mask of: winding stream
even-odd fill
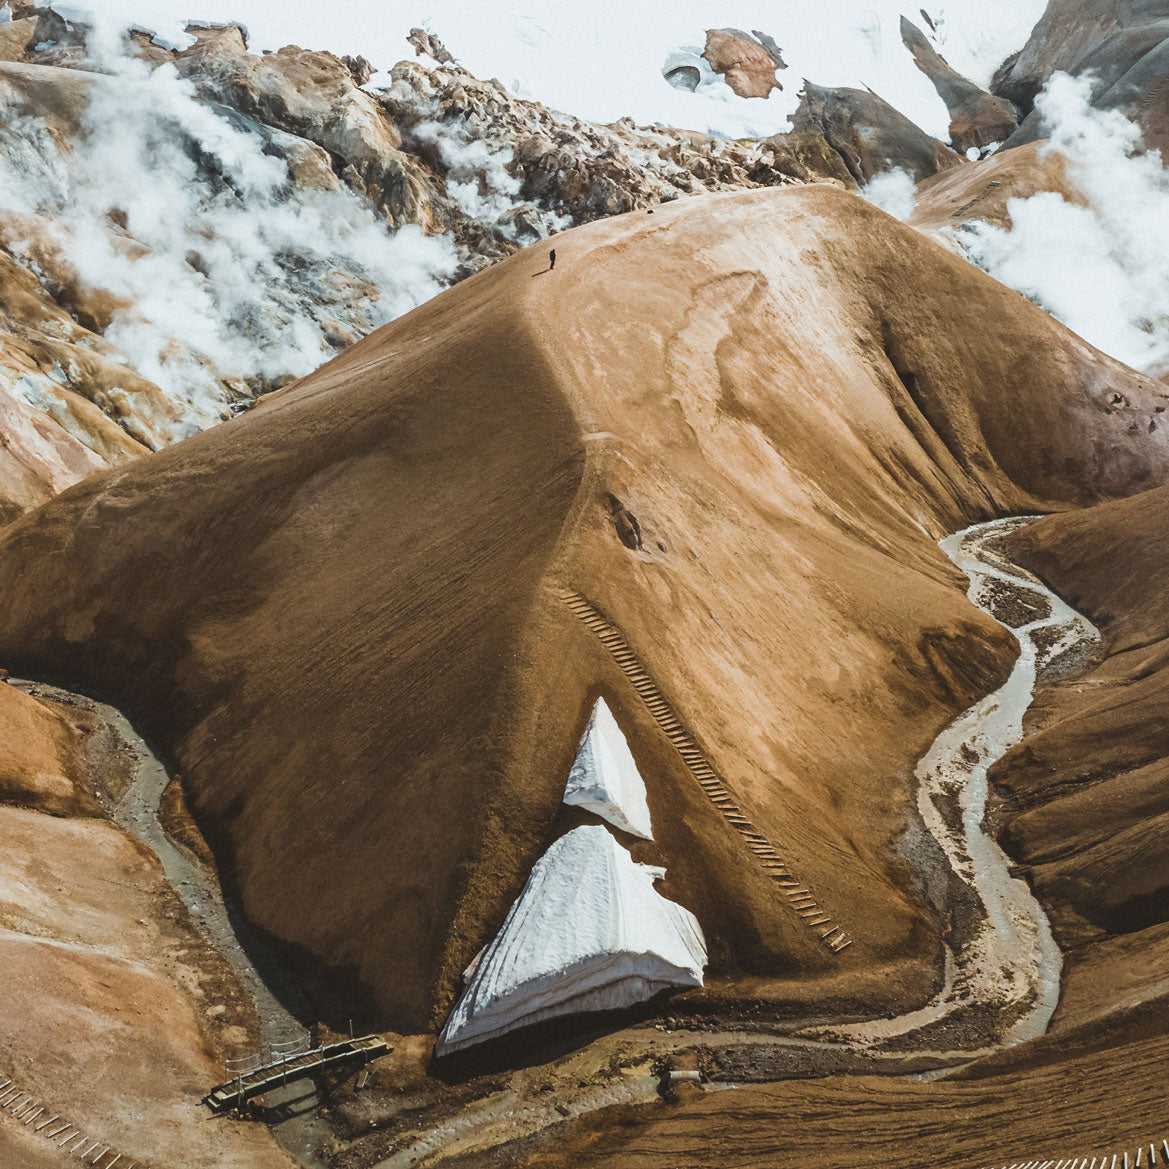
[[[890,1019],[833,1027],[830,1033],[862,1043],[874,1043],[924,1030],[963,1011],[982,1013],[976,1032],[994,1039],[986,1050],[1013,1045],[1044,1034],[1058,1003],[1062,958],[1045,913],[1026,882],[1011,875],[1011,861],[984,829],[989,792],[988,772],[1023,736],[1023,719],[1032,702],[1037,679],[1077,665],[1099,644],[1099,631],[1033,576],[1010,562],[993,546],[998,539],[1030,522],[1033,516],[974,525],[941,541],[940,546],[971,581],[967,596],[976,606],[1015,634],[1020,654],[1005,685],[972,706],[942,731],[914,771],[919,781],[918,809],[928,830],[941,847],[955,876],[976,898],[984,916],[975,929],[947,953],[944,986],[935,999],[921,1009]]]

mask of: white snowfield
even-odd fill
[[[569,775],[563,800],[565,804],[585,808],[619,829],[645,840],[653,840],[652,827],[645,786],[626,739],[605,701],[598,698]]]
[[[555,841],[535,866],[499,933],[482,955],[437,1042],[437,1053],[446,1054],[549,1018],[583,1012],[625,1008],[666,989],[701,987],[707,956],[702,930],[692,913],[658,894],[653,884],[665,871],[637,864],[605,827],[593,825],[578,828]]]

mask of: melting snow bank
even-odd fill
[[[646,840],[652,840],[653,836],[645,786],[624,735],[604,700],[598,698],[568,778],[563,803],[588,809],[619,829]]]
[[[556,840],[536,865],[499,932],[479,960],[437,1043],[440,1056],[552,1017],[584,1012],[625,1008],[667,989],[701,987],[707,956],[704,938],[697,920],[688,910],[658,895],[653,884],[665,871],[634,863],[628,852],[602,826],[583,826]]]
[[[1043,1034],[1058,1003],[1062,959],[1044,912],[1025,881],[1011,877],[1009,858],[983,830],[991,767],[1023,737],[1023,718],[1031,704],[1037,675],[1050,670],[1059,661],[1096,644],[1098,631],[1033,576],[1014,565],[992,547],[995,540],[1031,521],[1015,518],[973,526],[940,542],[943,550],[970,579],[970,601],[1014,633],[1021,651],[1007,683],[961,715],[940,734],[915,771],[920,782],[918,807],[928,829],[940,844],[956,876],[978,897],[986,918],[947,958],[946,980],[940,996],[921,1010],[890,1019],[834,1028],[832,1032],[871,1043],[905,1034],[952,1016],[962,1008],[990,1009],[996,1040],[1007,1046]]]

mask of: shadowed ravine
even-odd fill
[[[121,711],[109,704],[47,684],[12,678],[9,683],[28,693],[84,707],[94,713],[134,759],[131,782],[123,794],[106,808],[116,824],[155,853],[169,884],[181,898],[199,934],[227,960],[254,1005],[264,1048],[304,1037],[305,1028],[279,998],[254,963],[248,951],[261,945],[240,921],[238,912],[227,905],[216,873],[172,839],[160,820],[160,803],[171,777],[166,767]],[[284,1148],[310,1169],[324,1169],[313,1149],[327,1133],[315,1115],[319,1102],[310,1080],[270,1094],[274,1131]]]

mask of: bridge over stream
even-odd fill
[[[221,1113],[242,1105],[248,1100],[291,1082],[307,1078],[321,1071],[358,1063],[366,1063],[391,1051],[389,1046],[381,1036],[369,1035],[308,1049],[307,1043],[275,1045],[267,1061],[259,1054],[228,1062],[228,1071],[235,1071],[235,1076],[216,1087],[204,1098],[204,1103],[214,1112]]]

